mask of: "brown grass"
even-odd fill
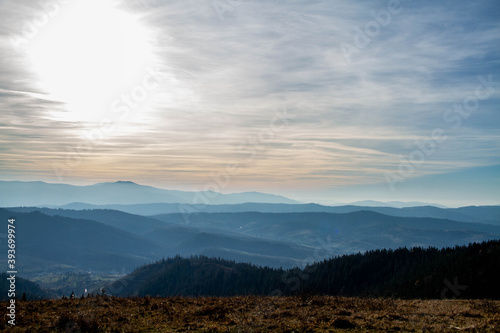
[[[17,325],[9,330],[15,332],[183,332],[189,331],[208,332],[355,332],[376,331],[437,332],[500,332],[500,301],[476,300],[413,300],[371,299],[336,297],[256,297],[243,297],[211,298],[130,298],[126,299],[103,297],[69,300],[54,300],[17,302]],[[8,326],[4,315],[0,330]],[[5,309],[8,304],[4,302],[0,305]]]

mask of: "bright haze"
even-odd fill
[[[0,0],[0,180],[40,181],[81,185],[124,180],[160,188],[193,191],[208,190],[226,193],[250,191],[273,193],[304,202],[334,203],[363,200],[432,202],[450,206],[500,204],[499,102],[500,98],[500,1],[257,1],[201,0],[186,1],[120,0],[19,1]]]

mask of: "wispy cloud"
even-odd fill
[[[225,190],[238,189],[321,188],[327,190],[338,186],[385,183],[384,173],[397,170],[401,159],[415,149],[417,140],[426,140],[436,128],[444,130],[448,139],[420,164],[411,178],[456,171],[464,168],[500,164],[498,103],[500,99],[498,48],[500,44],[499,3],[494,1],[401,1],[395,14],[374,33],[365,47],[356,49],[354,38],[371,22],[376,22],[375,14],[388,10],[388,1],[230,1],[222,12],[215,1],[124,1],[119,2],[124,10],[133,11],[156,37],[153,47],[163,79],[159,88],[151,93],[147,106],[88,151],[81,153],[80,163],[65,174],[67,181],[82,179],[98,181],[114,178],[132,179],[155,185],[183,187],[202,186],[210,181],[210,175],[224,170],[226,163],[239,163],[241,169]],[[64,111],[64,105],[46,100],[32,87],[37,78],[20,52],[18,57],[9,44],[9,38],[17,34],[18,20],[29,20],[29,14],[37,9],[24,1],[1,0],[3,33],[0,42],[0,83],[2,173],[4,178],[21,177],[55,179],[51,162],[65,163],[70,149],[85,139],[83,134],[99,125],[88,123],[70,123],[53,115]],[[445,112],[474,92],[479,82],[478,77],[492,75],[493,91],[456,130],[443,117]],[[273,117],[287,109],[288,118],[279,131],[265,136]],[[341,43],[353,45],[355,52],[347,59]]]

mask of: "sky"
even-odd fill
[[[40,181],[81,185],[122,180],[168,189],[217,191],[222,193],[256,191],[279,194],[301,201],[329,204],[362,200],[431,202],[451,206],[474,204],[500,204],[500,1],[318,1],[198,0],[170,1],[140,0],[54,0],[50,1],[0,0],[0,180]]]

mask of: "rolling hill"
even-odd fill
[[[244,203],[240,204],[200,205],[165,203],[133,204],[134,205],[94,205],[83,203],[74,203],[62,206],[59,208],[76,210],[91,209],[107,209],[116,210],[147,216],[175,213],[191,214],[192,213],[233,213],[250,212],[273,213],[302,213],[311,212],[334,213],[349,213],[363,210],[376,212],[386,215],[404,217],[424,217],[455,220],[461,222],[473,222],[500,225],[500,206],[473,206],[457,208],[441,208],[433,206],[425,206],[401,208],[385,207],[374,207],[349,205],[345,206],[325,206],[317,204],[291,204],[269,203]]]
[[[30,208],[24,207],[10,210],[0,209],[0,218],[6,220],[11,217],[15,218],[20,235],[18,239],[20,262],[23,273],[28,277],[46,272],[91,271],[101,274],[107,274],[111,272],[128,272],[144,263],[179,254],[184,256],[197,255],[219,256],[229,259],[261,265],[291,267],[304,265],[306,259],[314,256],[314,248],[276,240],[271,240],[254,236],[203,231],[191,226],[179,225],[118,211],[104,210],[79,211]],[[326,257],[331,256],[327,251],[321,251],[317,254]],[[6,260],[0,259],[0,264]]]
[[[500,234],[500,226],[476,223],[466,223],[443,219],[400,217],[390,216],[370,211],[359,211],[345,214],[319,213],[260,213],[256,212],[236,213],[212,213],[170,214],[158,215],[154,217],[165,222],[192,226],[208,232],[215,232],[233,234],[238,234],[288,242],[300,245],[309,246],[329,252],[340,254],[353,253],[372,249],[423,246],[447,247],[498,238]]]
[[[19,255],[24,274],[28,277],[45,272],[94,271],[103,274],[113,272],[128,272],[145,263],[171,256],[206,255],[271,267],[302,267],[308,263],[339,255],[383,248],[426,246],[442,247],[460,245],[500,238],[500,227],[486,224],[460,222],[443,219],[398,217],[385,215],[370,211],[360,211],[342,214],[324,213],[260,213],[256,212],[169,214],[148,217],[110,210],[72,210],[22,207],[9,210],[0,209],[0,218],[16,217],[19,230]]]
[[[95,221],[89,220],[46,215],[39,212],[21,213],[0,209],[0,219],[5,221],[9,218],[15,218],[18,269],[26,277],[44,272],[73,271],[77,270],[102,272],[130,270],[159,258],[164,254],[164,250],[159,246],[143,238],[117,228],[111,227]],[[0,259],[0,263],[6,268],[6,257]],[[6,243],[1,244],[7,254]]]
[[[15,282],[16,288],[15,294],[18,299],[22,299],[24,293],[27,300],[37,299],[41,299],[50,298],[56,295],[50,291],[43,289],[39,285],[21,277],[16,276]],[[0,273],[0,290],[4,291],[0,297],[0,301],[5,301],[9,300],[8,293],[7,291],[10,289],[10,283],[7,279],[11,275],[4,273]]]
[[[500,288],[498,284],[500,273],[500,240],[469,244],[465,246],[441,249],[431,248],[401,248],[394,250],[380,250],[370,251],[364,254],[354,254],[325,260],[302,269],[280,270],[253,266],[215,258],[199,257],[184,258],[178,257],[160,261],[137,269],[132,273],[110,285],[108,289],[111,294],[119,296],[212,296],[251,295],[291,295],[298,294],[313,295],[388,296],[402,298],[500,298]]]

